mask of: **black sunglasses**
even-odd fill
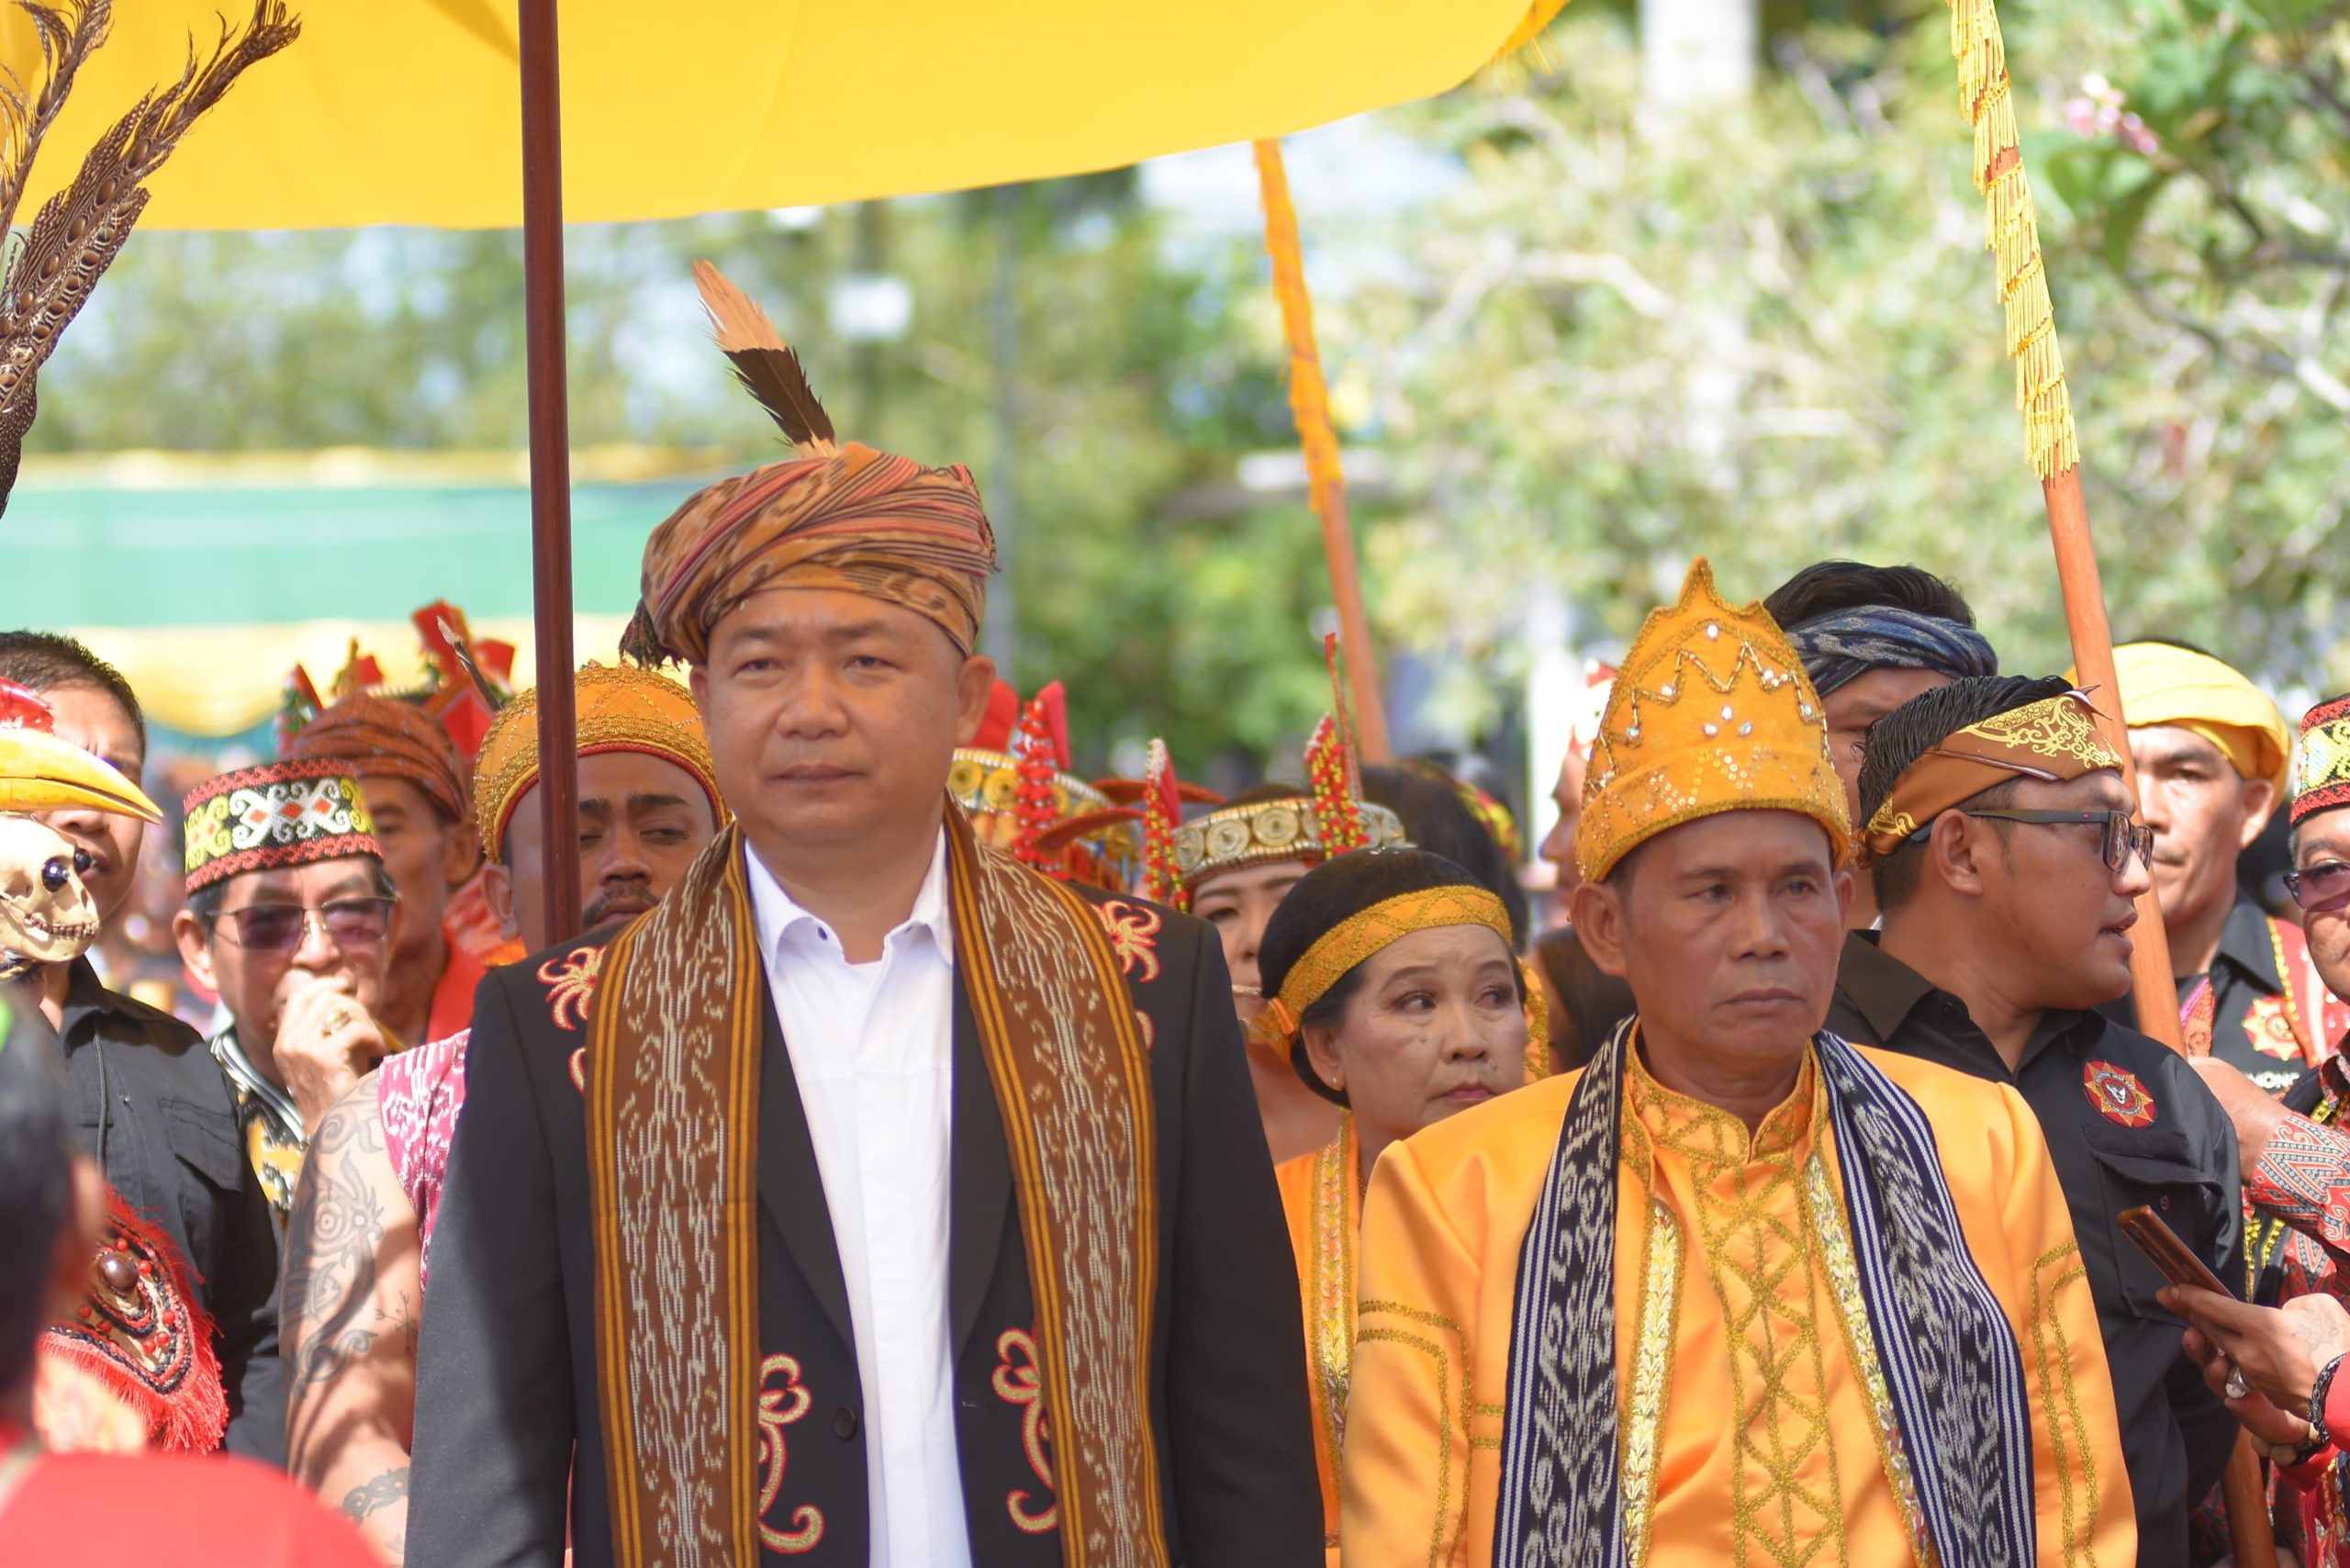
[[[2109,871],[2120,872],[2132,851],[2150,867],[2155,829],[2133,823],[2129,813],[2116,811],[2087,812],[2048,810],[1986,810],[1963,811],[1963,814],[1975,818],[2002,820],[2038,825],[2096,825],[2104,829],[2101,849],[2102,859]],[[1910,835],[1913,841],[1923,842],[1930,824]]]
[[[314,910],[299,904],[283,903],[258,904],[222,913],[221,919],[235,928],[233,944],[253,952],[287,953],[299,948],[314,914],[329,940],[338,947],[352,948],[379,944],[386,938],[396,900],[386,896],[336,900]]]
[[[2307,913],[2332,913],[2350,904],[2350,865],[2336,861],[2284,873],[2283,879],[2295,902]]]

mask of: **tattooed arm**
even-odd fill
[[[337,1100],[319,1125],[304,1164],[286,1232],[280,1334],[288,1389],[288,1468],[295,1478],[356,1521],[381,1555],[395,1566],[403,1560],[420,1303],[418,1221],[390,1163],[377,1106],[377,1079],[371,1073]]]

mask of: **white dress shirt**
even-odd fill
[[[878,962],[849,964],[836,933],[796,902],[744,846],[756,934],[814,1148],[847,1295],[863,1398],[871,1568],[971,1568],[957,1439],[948,1308],[949,1182],[952,1092],[953,954],[943,832],[910,917],[888,935]]]

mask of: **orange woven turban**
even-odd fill
[[[361,693],[347,697],[328,707],[297,734],[285,754],[288,760],[327,760],[342,764],[353,776],[394,776],[417,786],[449,822],[464,822],[469,817],[471,788],[468,769],[452,737],[439,722],[413,704]]]
[[[830,454],[790,458],[712,484],[690,498],[655,531],[645,548],[640,603],[626,651],[649,660],[670,656],[698,665],[707,658],[711,628],[751,593],[772,587],[833,588],[865,594],[912,610],[937,624],[963,654],[975,644],[984,607],[986,577],[994,569],[994,541],[975,484],[965,467],[932,468],[853,442]]]

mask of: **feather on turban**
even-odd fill
[[[720,348],[794,448],[795,456],[714,483],[692,496],[655,530],[645,548],[639,608],[623,640],[623,652],[649,665],[674,657],[697,666],[707,661],[710,633],[719,620],[757,590],[786,587],[846,590],[900,605],[934,622],[965,655],[976,643],[996,548],[976,485],[965,466],[932,468],[853,442],[842,443],[792,352],[755,303],[704,261],[693,270]]]
[[[694,495],[655,530],[645,549],[641,600],[631,651],[703,663],[714,623],[756,590],[785,587],[843,589],[895,603],[935,622],[963,654],[975,644],[984,608],[986,577],[994,568],[994,541],[971,476],[964,467],[930,468],[854,442],[829,455],[785,460],[713,484]]]

